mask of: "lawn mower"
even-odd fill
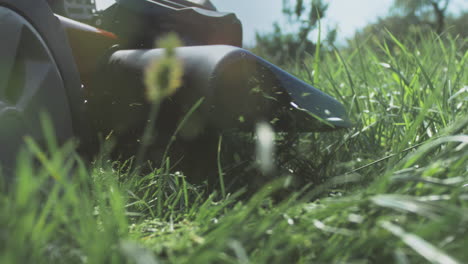
[[[45,142],[41,121],[41,113],[46,113],[52,122],[57,142],[62,143],[77,138],[82,155],[91,158],[99,151],[98,145],[109,135],[115,138],[115,152],[133,155],[140,146],[142,134],[147,124],[151,105],[145,97],[144,73],[149,64],[162,58],[165,50],[154,48],[154,41],[172,32],[177,34],[183,43],[175,52],[178,59],[183,62],[183,78],[181,87],[162,102],[155,124],[155,139],[149,151],[157,152],[172,138],[174,131],[196,102],[203,97],[203,102],[189,118],[190,120],[177,136],[182,152],[189,152],[196,148],[192,165],[197,166],[197,159],[211,159],[203,154],[214,144],[206,142],[217,141],[218,134],[231,129],[251,131],[259,121],[269,122],[276,131],[322,131],[349,127],[350,123],[343,106],[335,99],[261,58],[242,48],[242,26],[235,14],[220,12],[208,1],[166,0],[118,0],[105,10],[96,11],[92,0],[0,0],[0,146],[0,164],[5,171],[14,168],[17,155],[24,142],[25,136],[30,136],[39,143]]]

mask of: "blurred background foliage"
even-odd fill
[[[387,16],[379,18],[377,22],[372,23],[357,31],[353,37],[347,40],[344,48],[355,49],[357,43],[370,42],[372,48],[380,50],[378,43],[390,39],[389,32],[398,39],[410,39],[416,45],[434,31],[439,35],[445,35],[449,34],[453,37],[462,40],[468,36],[468,10],[463,10],[457,16],[449,12],[451,0],[395,0],[392,7]],[[252,48],[255,53],[266,58],[279,65],[286,65],[294,62],[303,64],[304,60],[315,54],[317,45],[321,48],[320,54],[327,50],[332,50],[335,46],[338,32],[336,28],[328,30],[325,35],[317,32],[324,30],[320,26],[320,19],[326,17],[328,4],[321,0],[283,0],[283,12],[293,28],[284,29],[278,23],[274,23],[272,32],[256,33],[256,45]],[[314,40],[320,34],[321,44]],[[395,44],[389,42],[389,49],[393,49]],[[462,49],[467,50],[465,45]]]

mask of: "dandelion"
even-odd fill
[[[152,62],[146,70],[145,76],[146,92],[146,96],[149,101],[154,102],[159,101],[166,97],[171,95],[182,85],[183,69],[183,65],[182,61],[176,58],[175,48],[181,46],[180,39],[174,34],[170,34],[167,36],[156,42],[156,46],[165,50],[163,58]]]

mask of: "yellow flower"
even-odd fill
[[[170,34],[157,42],[157,46],[166,49],[163,58],[152,62],[146,70],[145,76],[146,92],[147,99],[152,102],[159,101],[166,97],[171,95],[182,85],[183,69],[183,62],[176,58],[175,50],[181,43],[178,37],[174,34]]]

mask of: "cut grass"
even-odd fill
[[[320,74],[309,80],[344,103],[356,124],[352,130],[318,134],[304,134],[277,155],[282,172],[248,199],[240,199],[241,192],[205,194],[200,188],[189,184],[190,172],[178,173],[168,171],[170,164],[147,175],[138,176],[131,173],[131,164],[107,161],[103,155],[89,170],[74,152],[73,143],[60,148],[54,145],[52,132],[48,131],[48,152],[43,152],[32,142],[28,140],[28,151],[21,152],[14,184],[7,193],[5,185],[0,195],[0,263],[285,263],[335,262],[366,263],[392,262],[403,263],[421,262],[446,263],[467,262],[468,227],[468,151],[467,62],[466,41],[434,36],[416,45],[392,38],[397,48],[391,51],[385,43],[380,43],[381,50],[374,50],[364,43],[355,49],[322,54]],[[271,197],[294,182],[293,176],[312,185],[298,189],[279,200]],[[231,175],[220,166],[227,166],[218,154],[219,174],[227,177],[243,175]],[[295,73],[307,80],[310,76],[305,67]]]

